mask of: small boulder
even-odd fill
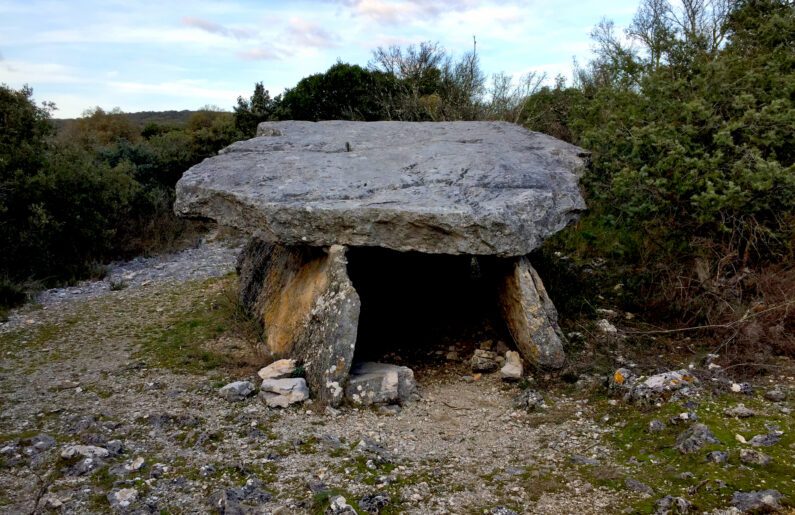
[[[309,391],[304,378],[286,378],[284,379],[269,379],[263,381],[260,390],[260,396],[265,404],[269,407],[286,407],[292,404],[302,402],[309,398]]]
[[[764,491],[734,492],[731,503],[735,507],[744,512],[752,512],[757,510],[764,511],[778,511],[781,507],[780,502],[781,494],[775,490],[766,490]]]
[[[505,363],[500,371],[502,380],[507,381],[517,381],[522,378],[523,371],[523,367],[521,359],[518,352],[514,351],[507,351],[505,355]]]
[[[26,441],[22,441],[25,446],[29,445],[34,452],[41,452],[50,449],[56,445],[56,440],[51,436],[44,434],[40,434],[33,437]]]
[[[672,448],[679,450],[683,454],[692,454],[697,452],[708,443],[722,444],[705,424],[695,424],[680,434]]]
[[[331,499],[329,507],[325,510],[325,515],[356,515],[356,511],[346,501],[345,497],[341,496],[336,496]]]
[[[786,392],[778,388],[768,391],[764,395],[765,399],[772,402],[781,402],[785,400],[787,396]]]
[[[658,419],[654,419],[649,422],[649,431],[652,432],[659,432],[665,430],[666,426],[664,422]]]
[[[523,409],[528,411],[532,411],[539,408],[544,408],[546,405],[543,396],[537,391],[530,389],[526,389],[512,397],[512,404],[515,409]]]
[[[748,383],[733,383],[730,385],[730,389],[732,392],[739,393],[749,396],[753,396],[754,392],[752,385]]]
[[[776,444],[780,441],[782,433],[778,431],[774,431],[765,435],[757,435],[752,438],[748,443],[755,447],[767,447],[772,446]]]
[[[621,368],[616,371],[610,379],[610,389],[623,394],[624,401],[636,403],[652,403],[662,398],[667,398],[673,391],[687,394],[698,385],[697,379],[689,374],[687,370],[670,371],[646,377],[642,376],[637,376],[631,371],[625,368]]]
[[[113,489],[107,494],[107,498],[112,509],[117,511],[126,510],[131,504],[137,500],[138,492],[133,488],[124,488],[122,489]]]
[[[728,454],[723,451],[712,451],[707,453],[706,457],[707,461],[714,463],[726,463],[728,460]]]
[[[95,446],[79,445],[69,445],[64,448],[61,453],[61,457],[65,459],[72,459],[78,456],[95,459],[98,458],[105,458],[110,454],[107,449]]]
[[[756,465],[765,466],[772,462],[772,458],[764,453],[751,449],[741,449],[739,456],[741,462],[748,464],[752,464]]]
[[[649,486],[643,483],[636,480],[630,478],[626,478],[625,483],[626,488],[633,491],[644,494],[650,495],[654,495],[654,490]]]
[[[724,415],[728,417],[737,418],[746,418],[750,417],[755,416],[756,413],[752,410],[744,406],[745,405],[741,403],[737,405],[724,411]]]
[[[248,381],[236,381],[226,385],[219,390],[219,395],[223,398],[231,402],[235,402],[240,401],[253,394],[255,390],[254,384]]]
[[[576,465],[586,465],[593,466],[600,465],[600,461],[596,459],[584,456],[578,455],[574,455],[569,458],[570,462]]]
[[[519,515],[515,511],[505,506],[497,506],[492,509],[489,513],[491,514],[489,515]]]
[[[361,511],[372,514],[376,514],[380,513],[381,509],[385,507],[390,503],[390,499],[388,496],[381,494],[370,494],[362,497],[358,500],[358,506]]]
[[[611,323],[607,319],[602,319],[597,322],[596,326],[598,330],[604,334],[617,334],[617,328]]]
[[[496,359],[497,358],[497,354],[491,351],[476,349],[471,360],[472,372],[479,372],[490,373],[495,371],[498,369],[499,365]]]
[[[681,497],[677,497],[670,495],[668,495],[655,502],[655,506],[657,506],[656,514],[685,514],[691,511],[692,505],[689,501]]]
[[[363,405],[384,404],[401,404],[420,398],[417,390],[413,372],[410,368],[391,364],[371,362],[356,363],[352,368],[345,392],[346,397],[354,403]]]
[[[271,379],[289,378],[295,371],[296,367],[296,359],[280,359],[260,369],[258,375],[262,380]]]

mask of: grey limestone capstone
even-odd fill
[[[402,251],[451,254],[521,256],[533,251],[545,239],[573,222],[586,207],[577,183],[587,164],[589,152],[551,137],[505,122],[410,122],[288,121],[261,123],[256,138],[235,143],[188,170],[178,182],[174,211],[181,216],[208,218],[239,229],[265,242],[322,247],[337,244],[352,246],[377,246]]]

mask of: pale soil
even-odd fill
[[[234,251],[208,251],[216,260],[213,266],[173,279],[159,273],[117,292],[88,286],[89,295],[50,295],[43,306],[28,306],[16,312],[0,331],[0,448],[20,441],[19,450],[0,455],[0,512],[13,514],[49,509],[66,513],[102,513],[110,510],[106,495],[113,488],[135,488],[138,498],[126,511],[177,513],[211,512],[210,496],[224,488],[242,485],[250,478],[260,478],[274,498],[256,508],[253,513],[302,513],[314,511],[308,481],[321,482],[353,501],[367,494],[382,492],[390,497],[389,513],[483,513],[503,504],[520,513],[616,513],[641,498],[641,494],[596,484],[569,460],[572,454],[598,458],[608,479],[624,470],[607,438],[615,426],[598,422],[600,415],[585,394],[548,393],[549,408],[535,413],[513,410],[510,399],[520,388],[500,381],[496,373],[467,384],[460,376],[470,373],[464,360],[418,368],[418,386],[423,398],[390,415],[371,409],[343,408],[337,417],[309,403],[299,408],[269,411],[255,396],[239,404],[220,399],[216,390],[247,367],[239,362],[205,372],[182,371],[147,352],[153,339],[175,328],[180,320],[214,308],[207,300],[231,285]],[[60,454],[65,445],[76,443],[104,444],[111,439],[122,440],[125,452],[84,475],[70,475]],[[55,437],[58,443],[53,449],[27,456],[23,439],[42,433]],[[240,348],[246,343],[226,335],[203,345],[216,350],[236,345],[241,360],[256,360],[257,354]],[[146,466],[125,478],[108,475],[108,467],[142,456]],[[388,457],[355,448],[364,437],[377,441],[388,451]],[[182,256],[167,259],[164,268],[184,270],[185,263]],[[151,471],[156,463],[168,466],[161,477],[152,477]]]

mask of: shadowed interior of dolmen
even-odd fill
[[[404,364],[419,366],[428,363],[429,354],[443,359],[448,346],[471,347],[487,339],[511,342],[510,336],[500,314],[497,293],[497,258],[401,252],[375,247],[353,247],[348,250],[348,273],[361,299],[361,308],[354,361],[381,361],[394,362],[396,357]]]

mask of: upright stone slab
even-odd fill
[[[266,244],[255,239],[244,249],[238,264],[241,298],[246,301],[251,312],[265,327],[267,349],[279,356],[288,356],[303,362],[306,373],[306,380],[314,397],[325,403],[336,405],[342,400],[346,381],[354,353],[360,308],[359,298],[347,274],[344,246],[334,245],[327,249],[307,247],[293,247]]]
[[[260,124],[257,138],[235,143],[187,171],[177,184],[176,213],[183,216],[209,218],[237,228],[264,241],[286,245],[327,246],[337,244],[352,246],[378,246],[401,251],[473,255],[523,256],[538,247],[543,240],[575,220],[586,207],[577,182],[588,161],[588,152],[562,141],[506,122],[359,122],[337,121],[317,122],[285,121]]]
[[[507,325],[523,357],[529,361],[546,368],[561,368],[565,359],[563,346],[565,338],[557,323],[558,314],[539,276],[526,258],[522,257],[516,261],[505,276],[500,294],[501,309]]]

